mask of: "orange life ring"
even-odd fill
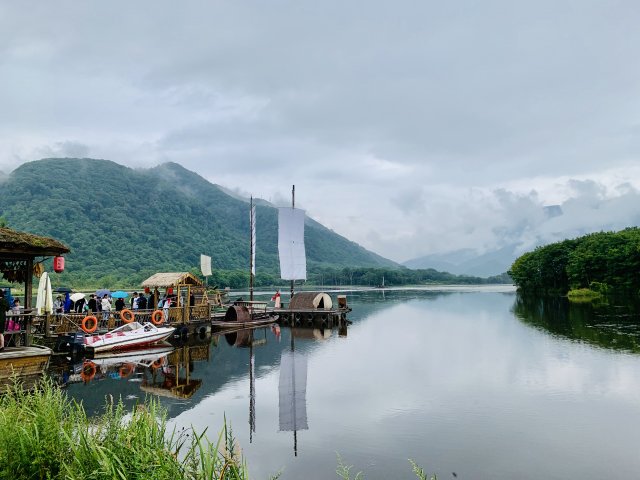
[[[164,318],[164,312],[161,310],[155,310],[151,316],[151,320],[155,325],[159,325],[163,323],[165,319]]]
[[[130,376],[134,371],[134,365],[130,363],[126,363],[121,366],[119,370],[119,374],[120,378],[126,378]]]
[[[97,369],[96,364],[90,361],[86,361],[83,365],[80,375],[83,381],[86,383],[90,382],[95,376]]]
[[[95,332],[98,326],[98,321],[96,317],[94,316],[85,316],[81,323],[81,327],[83,331],[87,333],[91,333]],[[92,326],[87,325],[91,322]]]
[[[120,311],[120,317],[122,321],[126,323],[130,323],[134,320],[135,316],[134,312],[128,309],[124,309]]]
[[[155,370],[161,367],[163,367],[162,366],[164,362],[164,357],[162,358],[160,358],[153,362],[151,366],[153,370]]]

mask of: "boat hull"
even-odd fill
[[[161,328],[158,332],[142,335],[135,335],[102,339],[92,343],[88,343],[84,345],[85,350],[93,354],[97,353],[120,350],[125,350],[139,348],[156,344],[165,340],[171,336],[175,329],[173,328]]]
[[[16,380],[20,381],[26,389],[31,388],[44,372],[48,365],[52,352],[49,348],[37,346],[30,347],[7,347],[4,352],[0,352],[0,391],[4,391]]]

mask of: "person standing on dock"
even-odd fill
[[[4,338],[4,333],[6,326],[6,314],[10,309],[9,303],[4,296],[5,295],[4,290],[0,289],[0,352],[4,350],[5,345]]]
[[[94,294],[91,294],[88,303],[89,310],[94,313],[96,313],[98,310],[97,306],[97,302]]]
[[[147,308],[147,300],[144,294],[142,293],[140,293],[138,297],[138,310],[146,310]]]
[[[281,306],[281,301],[280,294],[279,290],[277,290],[273,297],[270,299],[275,302],[274,307],[274,308],[279,309]]]
[[[115,302],[115,309],[116,311],[120,311],[124,309],[125,305],[124,299],[122,298],[117,298]]]
[[[105,294],[103,298],[101,303],[102,309],[103,319],[104,321],[108,321],[110,313],[111,307],[111,303],[109,299],[108,295]]]
[[[171,299],[166,294],[165,296],[162,305],[163,309],[165,322],[169,323],[169,309],[171,305]]]
[[[136,310],[138,310],[138,294],[137,292],[133,292],[132,298],[131,301],[131,309],[135,311]]]

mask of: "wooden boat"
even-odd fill
[[[270,312],[264,311],[256,314],[245,305],[236,304],[229,307],[225,314],[224,320],[212,320],[212,327],[219,330],[224,329],[237,329],[267,325],[276,321],[277,317]]]
[[[0,390],[4,390],[16,380],[22,382],[25,388],[30,388],[37,381],[47,368],[50,358],[53,352],[50,348],[39,346],[34,346],[26,347],[23,346],[19,347],[6,347],[4,351],[0,352]]]
[[[84,349],[91,353],[134,348],[151,345],[166,340],[176,329],[172,327],[158,327],[150,323],[141,324],[137,322],[132,322],[123,325],[105,334],[84,337]]]

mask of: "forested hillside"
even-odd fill
[[[0,185],[0,214],[11,228],[54,237],[68,245],[73,251],[66,257],[66,271],[58,277],[60,282],[76,285],[108,286],[135,285],[156,271],[198,271],[200,253],[211,255],[216,276],[212,281],[221,285],[242,283],[248,269],[249,212],[247,202],[227,194],[223,189],[174,163],[167,163],[151,169],[131,169],[110,161],[89,159],[45,159],[24,164],[11,173]],[[308,269],[311,274],[320,267],[397,267],[395,263],[385,259],[338,235],[307,217],[305,232]],[[277,210],[263,201],[257,207],[257,283],[269,283],[279,275],[277,248]]]
[[[575,239],[559,242],[538,248],[519,257],[513,264],[509,273],[516,285],[525,291],[554,291],[565,293],[572,289],[593,287],[598,290],[613,290],[638,292],[640,288],[640,229],[636,227],[616,232],[603,232],[591,234]]]

